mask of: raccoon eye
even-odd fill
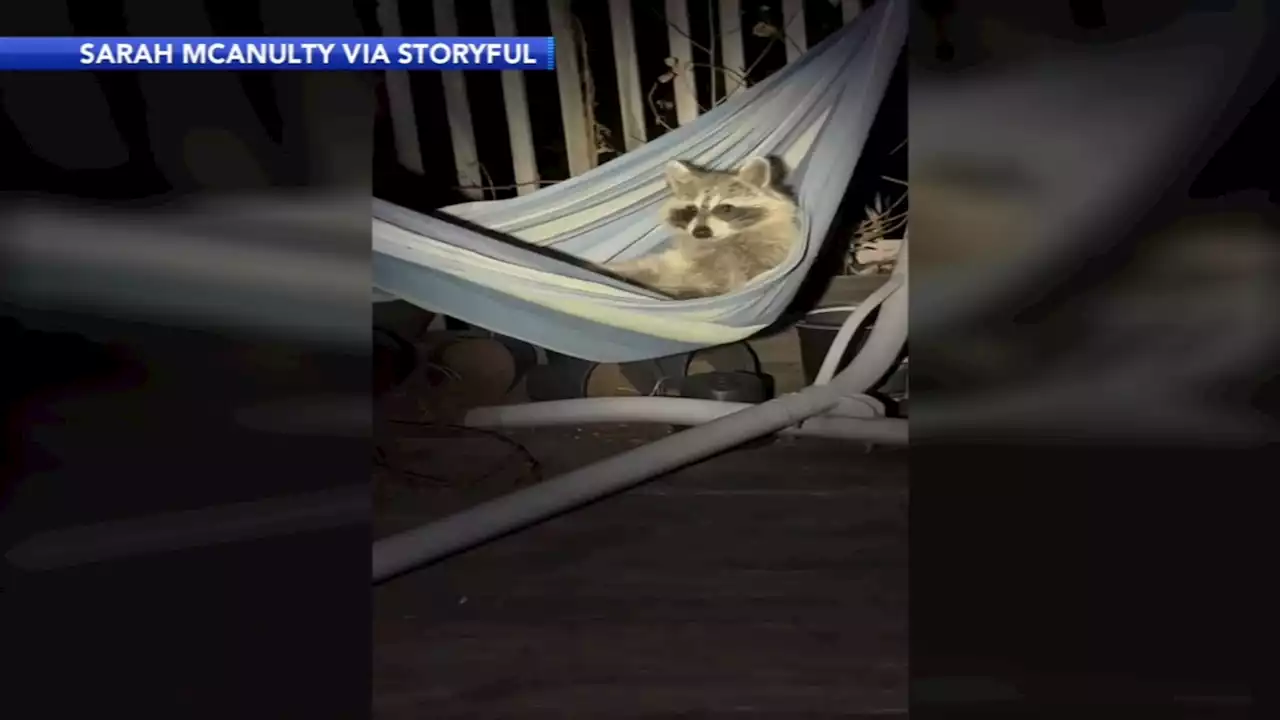
[[[729,216],[733,214],[736,209],[733,205],[725,204],[721,204],[714,209],[714,213],[720,216]]]

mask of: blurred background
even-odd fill
[[[0,83],[0,340],[6,370],[0,383],[5,431],[0,456],[0,653],[11,672],[0,714],[69,713],[85,702],[140,717],[221,718],[252,715],[351,718],[368,712],[367,678],[369,637],[368,565],[369,205],[374,84],[358,75],[310,73],[2,73]],[[7,35],[360,35],[362,11],[346,2],[309,2],[305,12],[273,2],[226,6],[129,0],[106,3],[73,1],[0,7],[0,33]],[[244,412],[284,402],[267,423],[242,423]]]
[[[912,709],[917,714],[1067,708],[1085,716],[1113,711],[1167,717],[1247,717],[1255,700],[1251,649],[1258,625],[1264,520],[1262,489],[1276,466],[1278,327],[1270,317],[1278,295],[1277,155],[1267,136],[1277,124],[1275,5],[1259,1],[1130,3],[1114,1],[920,0],[912,27],[910,89],[913,386],[911,485]]]
[[[1276,121],[1274,10],[1260,2],[1138,4],[1092,1],[1034,3],[921,1],[912,31],[910,102],[912,229],[916,276],[912,299],[913,344],[927,359],[912,371],[930,410],[913,425],[914,438],[987,433],[1181,443],[1256,443],[1275,436],[1275,412],[1264,407],[1280,337],[1267,315],[1277,300],[1276,152],[1264,136]]]

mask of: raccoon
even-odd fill
[[[735,291],[757,276],[782,263],[800,240],[797,203],[776,187],[772,163],[765,157],[754,157],[732,172],[697,169],[681,161],[671,161],[664,174],[672,196],[663,206],[663,221],[675,231],[669,248],[655,254],[607,265],[607,269],[622,277],[675,298],[709,297]]]

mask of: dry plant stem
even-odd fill
[[[855,244],[864,244],[881,240],[890,239],[888,236],[901,229],[906,225],[907,216],[906,213],[888,218],[878,218],[874,220],[865,220],[859,230],[855,231]]]
[[[875,207],[866,209],[869,216],[860,222],[854,232],[853,238],[844,257],[844,274],[855,274],[865,267],[878,267],[892,266],[893,262],[892,258],[886,262],[871,262],[865,266],[858,261],[858,250],[877,242],[891,239],[892,235],[906,227],[908,216],[907,212],[892,212],[907,201],[908,194],[904,192],[887,208],[880,208],[880,196],[876,197]],[[907,182],[886,176],[881,177],[886,180],[906,186]],[[898,145],[898,150],[906,143]]]
[[[883,213],[888,213],[902,204],[906,199],[908,194],[904,192],[897,200],[892,203],[889,207],[884,209]],[[907,183],[899,180],[898,182],[905,186]]]
[[[667,123],[658,107],[654,96],[657,89],[662,83],[656,82],[651,85],[646,95],[646,100],[650,111],[658,124],[665,130],[669,131],[674,129]]]
[[[591,148],[590,163],[591,168],[597,167],[599,163],[599,152],[600,140],[595,113],[596,104],[594,78],[590,68],[588,48],[585,31],[580,20],[576,15],[572,15],[576,35],[575,40],[580,57],[579,61],[584,97],[584,107],[586,132],[590,134],[587,139]]]
[[[647,5],[645,9],[655,16],[660,18],[673,29],[688,40],[692,47],[702,51],[714,60],[715,50],[715,34],[712,35],[712,44],[710,48],[699,43],[688,33],[670,21],[661,13]],[[790,19],[784,18],[784,26],[780,33],[789,43],[802,51],[806,50],[787,35],[785,30],[796,19],[802,16],[802,11],[793,14]],[[713,15],[709,12],[709,18],[713,19]],[[727,72],[733,72],[726,69],[720,68]],[[708,64],[694,64],[706,66]],[[708,66],[715,67],[713,64]]]
[[[667,130],[674,130],[662,117],[656,105],[654,94],[659,86],[664,84],[660,81],[655,81],[651,86],[647,94],[648,102],[651,112],[653,112],[658,123]],[[716,71],[735,77],[741,85],[746,85],[745,77],[732,70],[708,63],[690,63],[686,66],[691,70],[701,67],[711,69],[714,77]],[[679,71],[672,67],[672,82],[681,81],[693,82],[689,79],[690,73]],[[698,107],[700,112],[704,113],[709,110],[699,103]]]
[[[717,106],[728,98],[716,98],[717,90],[717,74],[723,74],[735,80],[739,87],[748,87],[750,75],[779,40],[789,43],[802,50],[797,42],[788,37],[785,30],[793,22],[803,14],[797,11],[789,18],[784,16],[782,30],[774,27],[769,42],[745,70],[741,73],[714,63],[689,63],[680,67],[672,66],[670,72],[672,84],[678,80],[692,83],[691,72],[700,67],[711,69],[711,92],[713,107]],[[664,130],[669,131],[674,129],[664,117],[662,111],[658,108],[655,94],[659,86],[665,83],[661,80],[653,82],[646,95],[646,102],[655,120]],[[690,41],[691,45],[707,53],[710,58],[714,61],[716,36],[713,31],[711,40],[712,44],[710,48],[701,45],[682,29],[664,17],[664,21],[670,27]],[[699,105],[699,112],[705,113],[709,109]],[[714,14],[709,5],[709,13],[714,21]],[[656,15],[660,15],[657,11],[650,9]]]
[[[742,75],[731,69],[711,63],[703,63],[695,62],[688,65],[689,69],[704,68],[709,69],[713,71],[712,76],[714,79],[716,72],[721,73],[732,77],[740,83],[745,84],[746,78]]]
[[[752,63],[743,73],[744,76],[749,77],[751,73],[759,64],[772,48],[775,43],[780,39],[786,43],[788,42],[803,52],[805,48],[801,48],[798,43],[788,37],[786,31],[789,26],[798,18],[802,15],[802,10],[793,13],[789,19],[784,14],[781,28],[774,27],[769,42]]]
[[[802,53],[807,50],[788,35],[787,30],[796,19],[802,16],[803,12],[797,12],[789,19],[784,17],[784,22],[782,27],[779,32],[786,43],[794,47]]]
[[[870,217],[863,220],[855,231],[855,243],[864,243],[886,238],[890,233],[902,228],[906,224],[907,213],[893,214],[893,210],[905,202],[908,194],[904,193],[893,204],[882,210],[878,208],[869,212]]]
[[[898,224],[908,215],[904,211],[903,213],[891,214],[887,209],[871,216],[861,221],[860,227],[869,229],[879,227],[887,227],[893,224]]]
[[[530,181],[505,185],[483,185],[455,186],[455,189],[461,190],[478,189],[482,191],[494,192],[504,190],[515,190],[532,185],[543,186],[556,184],[565,181],[562,179],[544,180]]]
[[[678,33],[690,41],[691,46],[711,55],[711,51],[699,43],[688,33],[683,30],[678,26],[671,22],[666,18],[665,14],[658,11],[650,6],[646,5],[645,9],[668,25]]]
[[[486,183],[485,188],[492,188],[496,187],[492,177],[485,167],[482,163],[478,163],[478,167],[481,173],[484,177]],[[493,197],[487,199],[496,199],[496,193],[493,193]]]
[[[789,19],[784,16],[781,29],[770,26],[773,32],[767,45],[741,74],[722,66],[714,66],[714,70],[736,76],[739,88],[749,87],[749,78],[752,72],[763,60],[771,49],[780,39],[787,40],[785,30],[796,18],[800,16],[800,12],[796,12]],[[798,44],[791,41],[798,48]],[[713,72],[713,81],[715,76]]]

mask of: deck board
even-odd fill
[[[431,717],[626,717],[676,714],[795,717],[810,713],[891,717],[907,705],[907,486],[906,452],[867,452],[848,443],[795,439],[728,453],[615,497],[382,585],[375,592],[375,717],[389,719]],[[635,434],[558,429],[516,435],[552,475],[631,442]],[[445,490],[436,487],[384,507],[384,533],[441,513]],[[445,448],[433,461],[446,475],[452,450]]]

